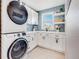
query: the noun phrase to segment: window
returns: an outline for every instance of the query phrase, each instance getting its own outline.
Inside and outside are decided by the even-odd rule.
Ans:
[[[54,17],[52,12],[50,13],[48,13],[42,14],[42,29],[45,30],[49,30],[47,31],[54,30]]]

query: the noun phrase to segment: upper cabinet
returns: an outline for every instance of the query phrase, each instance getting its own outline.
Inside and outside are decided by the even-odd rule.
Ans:
[[[32,9],[30,8],[29,12],[29,16],[28,21],[27,23],[33,25],[38,25],[38,13]]]
[[[38,13],[34,10],[30,9],[29,16],[27,23],[27,31],[38,31]]]
[[[31,9],[32,15],[32,24],[38,25],[38,13],[36,11],[32,10]]]

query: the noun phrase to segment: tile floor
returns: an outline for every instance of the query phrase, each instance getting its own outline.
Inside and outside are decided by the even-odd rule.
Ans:
[[[64,55],[65,54],[54,51],[51,50],[50,52],[50,50],[38,47],[36,48],[30,53],[27,55],[29,56],[28,59],[65,59],[64,56]]]

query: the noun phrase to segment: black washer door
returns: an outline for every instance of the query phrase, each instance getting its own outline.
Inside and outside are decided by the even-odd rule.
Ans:
[[[8,15],[12,21],[16,24],[21,25],[25,23],[26,23],[28,17],[28,13],[26,9],[23,5],[19,5],[21,4],[17,1],[11,1],[8,6],[7,9]]]
[[[8,59],[20,59],[25,53],[27,49],[27,43],[26,39],[22,38],[19,38],[15,40],[11,45],[8,50],[8,54],[7,55]]]

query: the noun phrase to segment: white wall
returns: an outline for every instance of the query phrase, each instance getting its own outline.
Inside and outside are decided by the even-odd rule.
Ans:
[[[66,17],[66,32],[67,36],[66,47],[66,59],[79,59],[79,0],[72,0],[70,7],[70,8]]]

